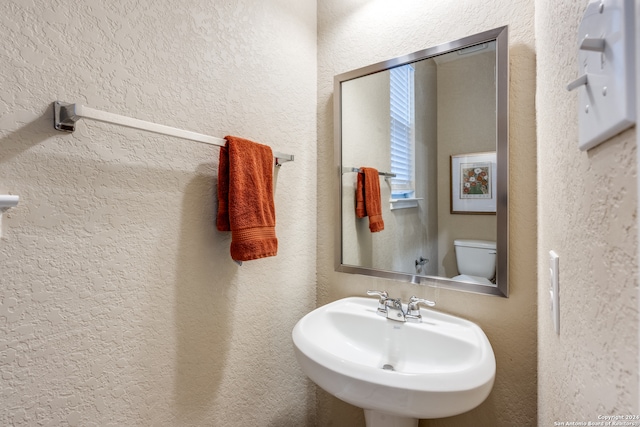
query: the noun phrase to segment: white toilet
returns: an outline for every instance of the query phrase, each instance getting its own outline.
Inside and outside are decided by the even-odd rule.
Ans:
[[[496,243],[493,241],[460,239],[456,239],[454,242],[458,272],[461,274],[452,278],[458,280],[492,286],[496,285],[490,281],[495,277],[496,265]]]

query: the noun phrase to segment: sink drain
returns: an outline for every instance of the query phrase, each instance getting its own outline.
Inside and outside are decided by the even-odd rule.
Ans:
[[[390,364],[384,364],[382,367],[383,371],[384,370],[394,371],[395,370],[393,366]]]

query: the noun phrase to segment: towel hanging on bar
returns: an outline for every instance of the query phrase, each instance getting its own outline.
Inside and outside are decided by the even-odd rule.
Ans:
[[[232,237],[230,251],[232,259],[236,261],[245,261],[277,255],[278,243],[275,232],[276,219],[273,192],[273,167],[271,163],[272,153],[270,147],[240,137],[226,136],[226,146],[221,149],[218,176],[218,210],[216,224],[219,231],[231,231]]]
[[[369,228],[371,232],[379,232],[384,230],[384,222],[382,216],[382,212],[379,177],[380,173],[374,168],[366,167],[361,167],[357,177],[356,196],[356,217],[359,218],[369,217]]]

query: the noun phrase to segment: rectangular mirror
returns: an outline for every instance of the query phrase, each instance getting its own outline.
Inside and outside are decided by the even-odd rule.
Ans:
[[[505,26],[338,75],[334,79],[335,151],[338,175],[339,228],[336,232],[336,271],[360,274],[508,297],[508,40]],[[356,189],[359,175],[364,181],[363,168],[374,168],[378,173],[383,231],[370,232],[368,218],[356,216]]]

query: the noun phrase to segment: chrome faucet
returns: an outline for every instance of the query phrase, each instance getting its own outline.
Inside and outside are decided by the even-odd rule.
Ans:
[[[419,323],[423,319],[420,313],[420,309],[419,304],[424,304],[430,306],[435,306],[435,302],[428,300],[415,297],[417,296],[412,296],[409,301],[407,307],[407,311],[405,316],[408,321]]]
[[[400,299],[389,298],[388,293],[384,291],[368,290],[367,295],[374,295],[379,297],[377,312],[377,314],[391,320],[403,322],[409,321],[418,323],[421,322],[422,317],[420,314],[420,309],[419,304],[424,304],[430,306],[435,306],[434,302],[412,296],[409,301],[405,310]]]
[[[394,299],[390,298],[385,301],[386,311],[386,318],[397,321],[405,322],[406,320],[405,312],[403,310],[402,304],[400,299]]]
[[[379,315],[387,316],[386,315],[386,301],[388,298],[388,293],[385,291],[380,291],[371,290],[367,291],[368,296],[369,295],[375,295],[379,297],[379,299],[377,311]]]

